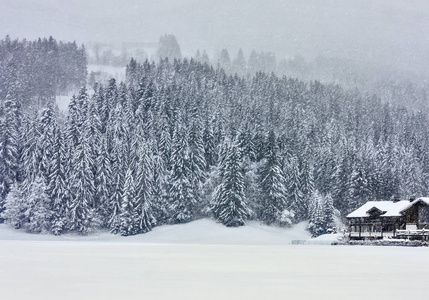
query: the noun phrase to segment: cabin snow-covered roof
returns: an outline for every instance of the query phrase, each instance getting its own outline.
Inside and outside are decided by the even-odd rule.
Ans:
[[[414,205],[419,202],[424,203],[427,205],[429,205],[429,197],[421,197],[412,202],[408,202],[408,206],[403,209],[402,211],[404,211],[408,209]]]
[[[403,211],[407,209],[422,199],[429,205],[429,198],[420,198],[412,202],[408,200],[394,201],[370,201],[366,203],[354,211],[347,215],[347,218],[370,217],[369,211],[374,208],[378,209],[382,212],[379,216],[388,217],[401,216]]]

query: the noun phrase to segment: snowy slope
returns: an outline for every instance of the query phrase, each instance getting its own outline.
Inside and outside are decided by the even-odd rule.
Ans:
[[[50,235],[46,235],[28,234],[21,230],[15,230],[4,224],[0,225],[0,240],[23,240],[56,241],[91,241],[114,242],[152,243],[181,244],[233,244],[252,245],[289,244],[293,240],[299,240],[308,239],[310,235],[306,228],[307,224],[304,222],[297,225],[290,229],[276,227],[272,227],[255,222],[250,222],[245,226],[237,228],[229,228],[210,219],[202,219],[190,223],[178,225],[167,225],[154,228],[154,230],[148,233],[135,236],[123,237],[105,232],[98,233],[87,236],[73,235],[67,234],[57,237]]]

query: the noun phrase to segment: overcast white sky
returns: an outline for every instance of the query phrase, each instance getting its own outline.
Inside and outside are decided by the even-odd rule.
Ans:
[[[410,69],[428,69],[427,56],[429,52],[429,1],[423,0],[246,0],[107,0],[0,0],[0,37],[9,34],[13,38],[33,38],[52,35],[58,39],[82,42],[94,41],[118,44],[131,41],[146,42],[157,42],[161,34],[168,33],[175,34],[185,54],[190,55],[197,49],[204,49],[213,52],[227,47],[233,56],[241,46],[247,55],[253,49],[275,52],[278,57],[293,56],[299,54],[305,57],[312,57],[319,55],[338,56],[394,64]]]

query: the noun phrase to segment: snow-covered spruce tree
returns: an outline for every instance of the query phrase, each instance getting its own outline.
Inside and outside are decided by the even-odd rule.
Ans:
[[[108,223],[110,215],[109,209],[110,201],[110,196],[113,191],[112,185],[113,177],[111,166],[110,156],[108,152],[108,146],[106,136],[102,134],[100,144],[95,146],[98,148],[95,166],[96,166],[95,181],[95,200],[97,204],[96,209],[97,215],[99,215],[101,222],[101,226],[105,227],[108,226]]]
[[[403,178],[400,183],[400,193],[404,198],[408,198],[411,196],[422,195],[423,180],[422,167],[418,160],[417,156],[415,152],[409,149],[405,149],[401,146],[400,151],[401,160],[399,163],[399,169],[401,173],[401,178]]]
[[[308,228],[314,237],[318,236],[322,234],[331,233],[335,232],[336,228],[335,224],[334,217],[335,210],[333,204],[333,199],[329,194],[324,196],[319,193],[316,189],[312,194],[310,199],[309,206],[309,223]]]
[[[220,179],[220,183],[214,191],[210,205],[210,209],[216,219],[218,220],[228,227],[244,226],[246,220],[251,212],[246,203],[244,189],[245,191],[244,178],[238,147],[234,144],[230,144],[227,148],[226,155],[223,160],[223,164],[220,168],[219,173]]]
[[[330,194],[326,194],[324,198],[324,211],[325,225],[326,233],[334,233],[336,232],[336,228],[335,219],[336,210],[333,204],[333,200]]]
[[[86,117],[85,128],[85,135],[90,136],[91,140],[89,152],[91,156],[92,154],[91,160],[92,162],[91,169],[94,176],[95,195],[90,203],[91,209],[92,207],[97,214],[99,212],[101,204],[97,195],[97,178],[99,169],[97,164],[99,161],[98,159],[102,156],[100,152],[103,145],[102,142],[104,142],[102,133],[101,132],[101,123],[96,107],[96,98],[92,97],[89,102],[88,113]]]
[[[308,228],[314,237],[318,236],[325,233],[325,221],[323,205],[324,200],[321,194],[317,190],[312,193],[309,203],[309,221]]]
[[[204,154],[204,148],[202,136],[201,127],[198,121],[194,121],[191,126],[189,134],[189,167],[191,172],[192,180],[192,185],[194,189],[193,193],[196,198],[197,205],[196,210],[197,208],[196,214],[200,213],[204,205],[202,197],[202,191],[203,185],[206,179],[206,171],[205,173],[206,164]]]
[[[160,155],[163,160],[166,167],[168,168],[172,165],[170,163],[171,155],[171,148],[172,140],[170,132],[170,127],[168,123],[168,116],[163,112],[162,112],[159,126],[159,130],[160,132],[158,136],[158,147]]]
[[[78,96],[73,96],[70,102],[68,109],[68,113],[66,123],[66,140],[69,148],[74,149],[80,142],[81,135],[83,134],[83,124],[88,116],[89,102],[89,97],[87,91],[84,86],[79,92]]]
[[[167,174],[168,174],[167,168],[164,160],[163,160],[159,151],[153,153],[152,163],[153,165],[153,203],[153,211],[154,217],[158,225],[162,225],[168,223],[169,219],[169,200],[167,197],[166,189],[168,188],[167,182],[168,178]]]
[[[242,49],[240,48],[235,59],[234,58],[232,66],[233,68],[233,72],[237,73],[240,76],[244,76],[246,73],[246,62]]]
[[[247,160],[249,162],[253,162],[256,160],[255,149],[252,139],[251,133],[248,125],[247,127],[240,130],[239,131],[237,137],[237,141],[241,156],[243,160]]]
[[[25,202],[23,193],[18,183],[14,183],[11,187],[10,191],[5,199],[4,210],[0,215],[0,216],[5,222],[9,224],[16,229],[20,229],[25,221]]]
[[[67,205],[70,199],[69,185],[66,181],[66,168],[67,164],[66,157],[66,153],[63,135],[58,127],[54,132],[54,138],[55,142],[52,149],[52,156],[50,160],[49,171],[50,169],[49,178],[49,184],[46,191],[51,201],[52,207],[52,214],[51,230],[55,235],[59,235],[65,230],[66,223]]]
[[[72,151],[70,177],[70,192],[71,198],[68,209],[68,225],[70,230],[74,230],[84,234],[88,233],[97,227],[99,223],[99,221],[94,213],[94,209],[91,207],[95,194],[94,162],[93,159],[94,155],[92,152],[93,148],[91,147],[92,139],[90,132],[89,120],[85,121],[82,126],[82,136],[79,137],[78,144]]]
[[[120,226],[119,231],[122,236],[134,235],[138,233],[138,226],[136,214],[137,214],[136,207],[136,188],[134,179],[133,172],[129,167],[125,175],[125,181],[123,189],[123,193],[121,201],[121,208],[119,216],[120,222]]]
[[[182,121],[178,121],[173,135],[172,152],[172,167],[168,181],[169,183],[168,197],[170,202],[170,206],[169,208],[171,220],[174,223],[185,223],[190,221],[194,218],[195,208],[197,203],[192,184],[193,176],[190,168],[188,139],[186,131],[180,123]]]
[[[151,230],[156,224],[156,220],[153,213],[154,197],[154,193],[156,190],[156,184],[154,181],[154,162],[156,158],[153,157],[151,150],[147,144],[142,143],[139,150],[139,160],[136,169],[136,205],[135,209],[136,213],[136,217],[135,222],[138,227],[138,233],[145,233]]]
[[[58,127],[54,104],[55,105],[53,100],[50,101],[48,101],[47,106],[41,113],[41,118],[39,123],[40,133],[39,140],[38,144],[40,148],[40,174],[43,178],[47,186],[51,185],[50,184],[50,173],[54,170],[51,170],[51,160],[53,156],[54,146],[55,142],[55,133]]]
[[[125,173],[129,166],[128,162],[130,155],[130,142],[129,135],[130,137],[129,127],[124,117],[124,111],[122,105],[118,102],[109,120],[106,135],[107,133],[107,141],[111,140],[111,150],[110,157],[112,165],[112,190],[110,194],[109,215],[109,222],[108,222],[110,230],[114,233],[118,233],[120,225],[120,215],[122,203],[121,202],[124,190],[123,191],[125,180]]]
[[[206,164],[206,171],[210,171],[210,167],[214,166],[216,163],[216,152],[215,139],[213,131],[213,127],[212,122],[209,121],[209,118],[206,118],[204,125],[204,128],[202,136],[204,149],[204,156]]]
[[[307,203],[301,189],[302,189],[301,184],[301,172],[300,172],[298,159],[295,157],[290,157],[288,160],[288,164],[286,168],[286,179],[288,183],[288,192],[289,198],[288,202],[290,203],[291,210],[295,216],[295,221],[301,221],[306,219],[307,215]]]
[[[23,228],[30,232],[34,233],[45,232],[50,230],[52,214],[51,207],[50,209],[51,202],[46,192],[46,186],[44,180],[41,176],[37,176],[35,181],[31,183],[30,188],[27,195],[25,195],[25,205],[24,203],[25,211],[24,213],[25,217],[25,221],[22,225]]]
[[[55,110],[55,102],[51,100],[47,102],[47,107],[42,111],[39,126],[40,133],[37,144],[40,161],[38,174],[43,178],[46,185],[46,193],[50,201],[48,206],[51,211],[51,215],[49,227],[52,232],[57,235],[61,233],[64,229],[65,221],[66,203],[68,194],[68,187],[66,183],[65,174],[66,163],[64,157],[65,154],[64,141],[57,122],[57,114]]]
[[[4,200],[10,189],[11,185],[20,180],[20,164],[21,146],[20,131],[22,119],[21,105],[18,98],[18,94],[15,90],[15,86],[11,81],[11,85],[7,91],[6,97],[2,109],[2,115],[0,115],[0,172],[0,214],[4,209]],[[0,217],[0,222],[2,221]]]
[[[351,191],[351,175],[353,171],[353,164],[354,156],[350,154],[350,150],[346,150],[338,157],[337,162],[333,179],[333,185],[332,194],[334,201],[335,206],[342,211],[350,212],[353,211],[353,208],[348,207],[348,198]]]
[[[360,158],[356,158],[353,170],[351,174],[350,185],[350,189],[348,197],[348,207],[351,211],[357,208],[361,205],[365,203],[369,199],[371,199],[371,194],[369,182],[369,177],[367,173],[366,166],[364,166]]]
[[[112,233],[116,234],[119,233],[120,227],[120,216],[122,204],[123,187],[124,183],[124,177],[122,172],[118,173],[112,171],[112,191],[110,196],[109,207],[109,212],[108,227]]]
[[[308,161],[308,157],[312,156],[308,154],[306,156],[305,154],[303,161],[301,162],[300,183],[301,191],[305,199],[308,199],[309,195],[313,194],[314,186],[314,171],[312,163]]]
[[[222,49],[219,56],[219,63],[221,67],[225,70],[225,72],[229,73],[232,71],[231,68],[231,60],[228,52],[226,49]]]
[[[377,192],[377,198],[382,199],[390,199],[394,197],[399,195],[399,188],[400,186],[397,174],[397,170],[395,165],[395,161],[393,157],[392,145],[388,142],[389,143],[378,145],[376,156],[377,156],[377,176],[378,182],[375,188]]]
[[[162,36],[161,35],[158,45],[159,45],[157,51],[157,58],[160,59],[168,58],[171,62],[175,59],[179,59],[179,61],[182,57],[180,47],[177,41],[175,36],[172,34],[166,34]]]
[[[22,137],[23,135],[23,146],[21,158],[22,171],[23,179],[23,183],[28,187],[23,187],[23,190],[27,190],[30,183],[35,180],[35,177],[39,174],[40,170],[40,163],[41,151],[39,141],[40,143],[40,138],[39,117],[37,109],[32,109],[24,116],[23,129]]]
[[[258,171],[259,179],[259,185],[261,193],[260,199],[260,206],[259,219],[264,221],[270,224],[279,222],[283,212],[287,207],[287,191],[286,180],[282,170],[278,162],[277,153],[277,148],[275,135],[273,131],[270,131],[267,140],[267,149],[266,156],[263,160],[261,166]]]

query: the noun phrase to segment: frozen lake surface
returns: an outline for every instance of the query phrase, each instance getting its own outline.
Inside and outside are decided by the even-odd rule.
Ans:
[[[11,230],[2,225],[0,229],[0,284],[2,299],[193,299],[426,299],[428,294],[427,285],[429,281],[429,248],[350,246],[291,246],[286,243],[287,237],[306,237],[302,225],[288,231],[278,228],[270,228],[256,224],[239,229],[224,228],[207,219],[185,225],[160,227],[149,235],[125,238],[103,234],[87,237],[65,236],[61,237],[35,236]],[[246,242],[246,235],[253,233],[260,237]],[[208,231],[206,240],[201,240],[202,232]],[[231,241],[235,236],[237,243]]]

